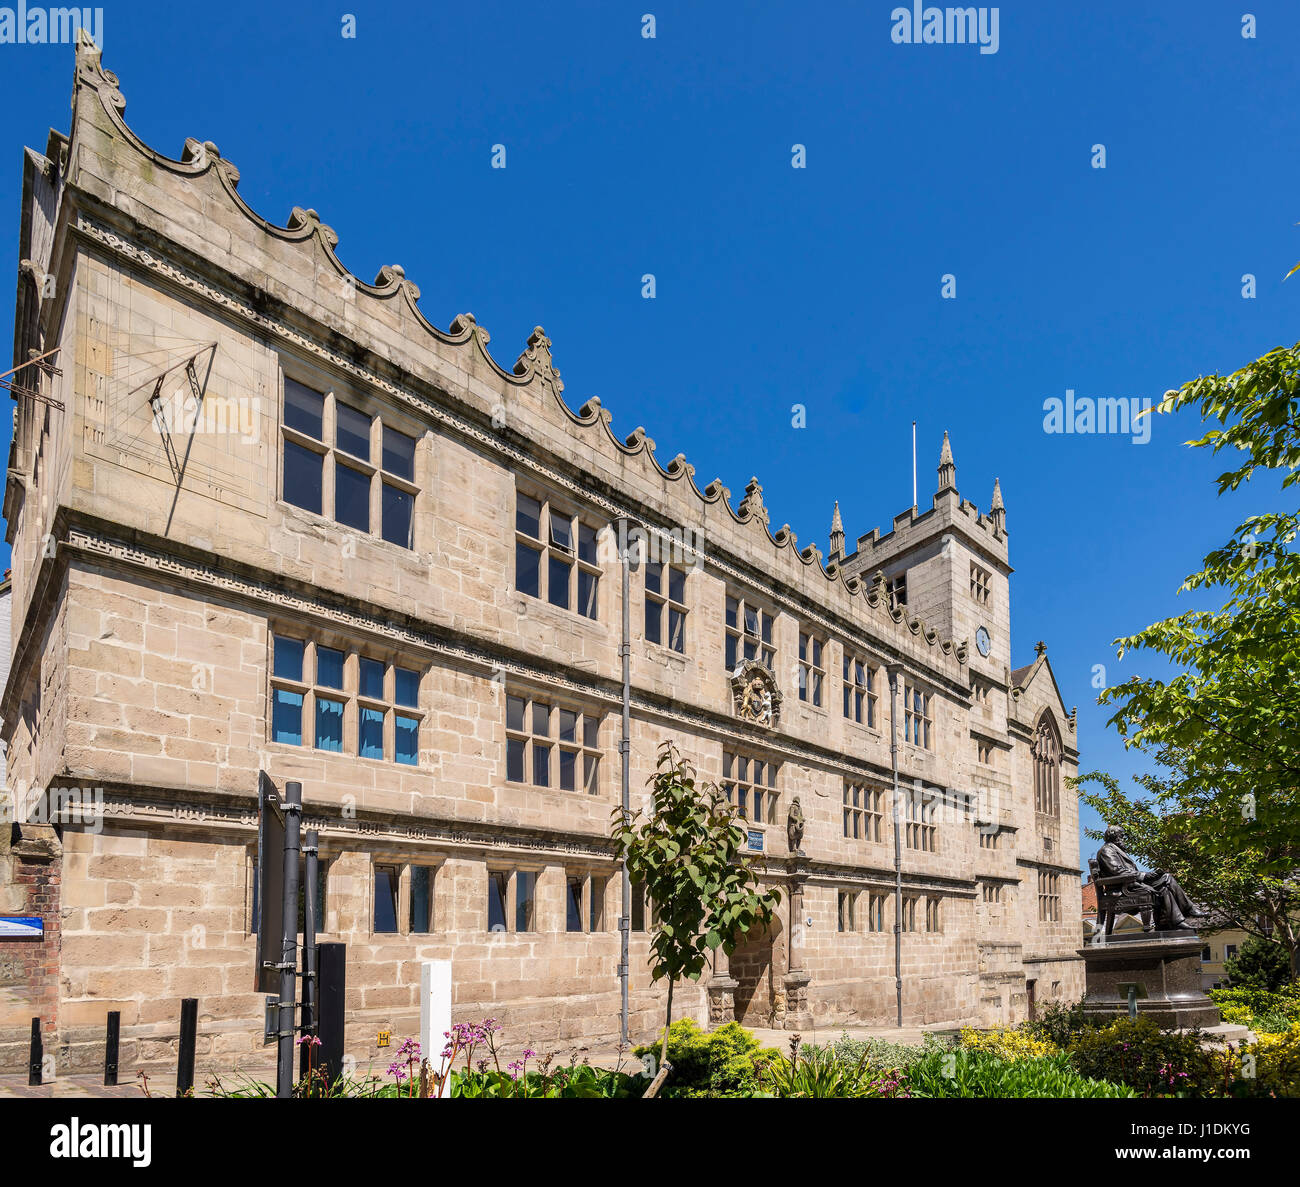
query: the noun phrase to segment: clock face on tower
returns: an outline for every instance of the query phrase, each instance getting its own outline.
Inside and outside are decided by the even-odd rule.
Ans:
[[[982,656],[987,658],[990,652],[991,644],[990,635],[986,628],[982,626],[977,629],[976,636],[976,643],[978,651]]]

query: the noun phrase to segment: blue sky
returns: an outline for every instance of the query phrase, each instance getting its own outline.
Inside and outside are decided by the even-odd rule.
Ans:
[[[1067,704],[1079,704],[1083,765],[1125,776],[1146,766],[1123,748],[1094,700],[1093,665],[1105,664],[1109,683],[1152,669],[1146,657],[1116,662],[1111,639],[1196,604],[1176,587],[1239,520],[1276,500],[1276,482],[1218,500],[1211,479],[1227,466],[1183,446],[1197,422],[1160,418],[1147,445],[1113,435],[1046,435],[1042,407],[1049,396],[1153,398],[1198,373],[1229,370],[1300,335],[1300,277],[1281,283],[1300,253],[1300,176],[1294,79],[1300,8],[1292,1],[1000,4],[998,49],[892,43],[890,3],[601,3],[345,4],[316,12],[272,1],[196,11],[180,4],[109,4],[104,11],[105,65],[121,77],[129,122],[152,147],[178,157],[186,136],[213,141],[242,171],[241,191],[254,209],[283,225],[293,204],[315,208],[339,234],[342,261],[367,280],[384,264],[402,264],[436,325],[472,310],[508,365],[537,323],[550,333],[572,404],[599,394],[620,433],[644,424],[664,460],[684,451],[702,484],[719,475],[737,498],[756,474],[774,519],[823,547],[837,497],[851,541],[911,503],[910,424],[918,420],[921,503],[929,498],[943,429],[951,432],[961,493],[986,509],[995,475],[1002,480],[1012,544],[1014,662],[1027,663],[1044,638]],[[15,276],[22,145],[43,148],[48,125],[67,130],[71,47],[1,44],[0,77],[9,167],[0,171],[0,208],[11,220],[0,271]],[[1256,16],[1257,37],[1242,38],[1242,9]],[[0,319],[12,325],[12,285],[6,285]],[[793,144],[806,145],[806,169],[791,168]],[[493,145],[506,145],[506,169],[491,169]],[[791,405],[806,406],[807,427],[791,427]],[[656,299],[641,297],[643,273],[655,274]],[[355,15],[356,37],[342,37],[342,10]],[[956,276],[956,299],[941,299],[943,275]],[[1092,168],[1092,145],[1106,145],[1106,169]],[[1257,297],[1242,299],[1244,273],[1257,277]],[[641,36],[644,13],[656,16],[656,38]]]

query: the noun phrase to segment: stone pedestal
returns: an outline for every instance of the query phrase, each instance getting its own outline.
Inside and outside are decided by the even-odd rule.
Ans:
[[[708,1003],[709,1025],[710,1029],[719,1027],[735,1020],[734,992],[740,983],[725,972],[719,975],[715,974],[706,984]]]
[[[1129,1016],[1130,986],[1136,987],[1136,1005],[1139,1016],[1150,1016],[1165,1028],[1217,1026],[1221,1021],[1219,1011],[1201,988],[1201,963],[1202,940],[1195,932],[1173,931],[1105,937],[1078,950],[1085,963],[1086,985],[1085,1015],[1109,1021]]]
[[[785,991],[785,1009],[784,1018],[781,1024],[785,1030],[806,1032],[812,1027],[812,1017],[808,1002],[808,986],[811,980],[811,975],[800,970],[792,970],[782,978]]]

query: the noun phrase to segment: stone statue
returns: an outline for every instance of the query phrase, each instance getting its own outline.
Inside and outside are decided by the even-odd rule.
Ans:
[[[1109,890],[1137,899],[1149,901],[1154,908],[1155,924],[1143,930],[1194,930],[1186,924],[1187,918],[1204,916],[1190,901],[1173,875],[1163,871],[1143,872],[1126,850],[1124,830],[1113,825],[1105,831],[1105,842],[1096,855],[1099,878],[1128,876],[1129,881],[1114,884]]]
[[[793,855],[802,855],[801,844],[805,827],[805,818],[801,808],[799,797],[795,796],[792,801],[788,814],[787,825],[787,835],[789,852]]]

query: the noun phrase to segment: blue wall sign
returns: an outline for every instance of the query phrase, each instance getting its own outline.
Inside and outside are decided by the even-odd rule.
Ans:
[[[752,829],[748,831],[748,848],[752,851],[764,851],[764,834],[762,830]]]
[[[18,916],[16,917],[0,917],[0,940],[17,939],[43,939],[43,919],[38,916]]]

